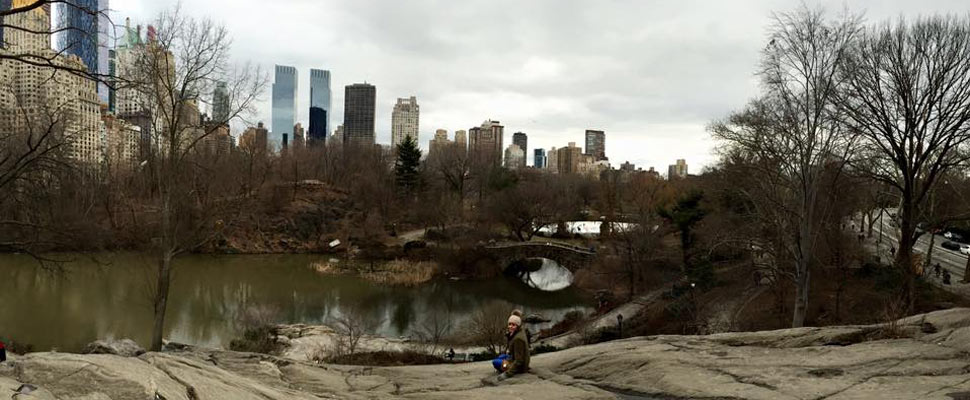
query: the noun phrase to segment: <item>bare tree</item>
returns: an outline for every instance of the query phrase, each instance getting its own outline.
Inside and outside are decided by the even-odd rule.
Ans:
[[[965,164],[970,156],[967,146],[970,135],[970,17],[937,16],[882,25],[866,31],[855,44],[841,67],[841,74],[849,89],[839,101],[845,122],[865,138],[863,155],[871,157],[869,173],[873,178],[894,188],[899,197],[898,212],[900,235],[894,263],[904,274],[906,280],[901,292],[901,299],[911,312],[914,306],[917,274],[913,259],[913,246],[918,237],[917,224],[933,187],[948,171]]]
[[[231,41],[228,30],[207,19],[197,20],[183,14],[177,8],[159,16],[156,21],[157,34],[154,40],[149,42],[135,60],[137,74],[131,77],[142,96],[145,109],[151,111],[152,119],[149,167],[151,174],[153,199],[158,215],[156,233],[153,242],[157,257],[157,282],[155,286],[153,334],[150,349],[160,351],[171,276],[173,258],[204,243],[214,235],[223,224],[206,211],[194,185],[185,183],[201,178],[196,164],[192,162],[193,150],[210,135],[233,119],[253,111],[254,102],[265,86],[267,77],[251,67],[232,68],[229,55]],[[225,121],[202,121],[197,106],[207,101],[206,97],[220,81],[225,83],[229,109]]]
[[[714,136],[736,150],[749,155],[761,188],[758,198],[752,198],[760,206],[766,222],[775,226],[774,231],[782,235],[782,243],[792,262],[791,276],[796,288],[792,326],[799,327],[804,324],[809,298],[810,276],[819,234],[818,220],[827,212],[826,205],[819,202],[820,181],[826,165],[836,165],[840,170],[852,148],[853,136],[841,126],[835,102],[842,81],[837,69],[845,59],[848,48],[860,29],[858,18],[847,15],[838,20],[829,20],[823,10],[803,7],[795,12],[776,15],[769,42],[763,53],[760,73],[763,83],[763,95],[744,111],[713,127]]]
[[[373,333],[383,323],[381,319],[370,313],[361,304],[353,304],[341,308],[340,315],[330,320],[333,328],[337,334],[335,341],[334,346],[331,350],[331,357],[338,357],[346,355],[352,355],[356,353],[361,340],[364,335]]]

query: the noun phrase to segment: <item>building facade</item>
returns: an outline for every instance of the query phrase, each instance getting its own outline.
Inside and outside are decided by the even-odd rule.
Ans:
[[[462,149],[467,150],[468,145],[467,134],[466,130],[456,130],[454,137],[455,145]]]
[[[509,169],[516,169],[523,168],[525,161],[525,152],[517,145],[513,143],[506,148],[504,156],[505,160],[505,167]]]
[[[575,174],[580,172],[579,164],[582,162],[582,152],[580,148],[576,146],[575,142],[569,142],[567,147],[561,148],[557,151],[558,174]]]
[[[558,149],[555,147],[551,147],[546,154],[547,155],[546,162],[546,170],[552,173],[558,173]]]
[[[468,151],[476,157],[491,160],[496,163],[501,163],[503,151],[503,142],[504,128],[499,121],[487,120],[479,127],[474,127],[469,130],[469,144]]]
[[[376,87],[366,83],[360,83],[345,86],[345,98],[343,132],[343,145],[373,145],[375,141],[375,117]]]
[[[534,151],[534,160],[533,167],[537,169],[542,169],[546,168],[546,154],[545,149],[540,148],[536,148]]]
[[[264,153],[268,151],[268,139],[269,131],[265,128],[263,123],[259,122],[256,127],[250,127],[240,136],[239,143],[239,148],[248,151],[255,153]]]
[[[417,142],[419,139],[419,120],[420,108],[414,95],[407,98],[398,98],[392,113],[392,123],[391,127],[392,133],[392,147],[396,147],[403,142],[405,137],[410,136]]]
[[[518,146],[524,152],[522,153],[528,155],[528,138],[526,134],[522,132],[515,132],[512,139],[512,143]],[[520,168],[526,168],[526,158],[524,157],[521,162]]]
[[[75,74],[42,65],[35,65],[11,59],[0,58],[0,94],[0,126],[9,131],[30,134],[38,132],[48,132],[64,142],[68,155],[87,164],[99,164],[103,161],[105,152],[100,108],[95,81]],[[24,54],[39,57],[58,67],[83,71],[87,66],[78,56],[58,54],[50,46],[50,20],[49,8],[42,7],[5,17],[4,23],[8,25],[4,32],[5,48],[0,51],[9,54]],[[11,7],[23,7],[33,3],[29,0],[16,0],[11,3]]]
[[[688,167],[686,161],[683,159],[677,159],[675,164],[669,165],[668,170],[668,179],[682,178],[686,178],[688,175]]]
[[[220,82],[222,81],[216,83],[216,85],[213,91],[212,108],[212,120],[218,123],[225,123],[229,121],[230,115],[230,100],[226,82]]]
[[[310,99],[309,122],[307,138],[311,143],[325,143],[328,134],[331,128],[330,121],[332,115],[331,100],[332,102],[331,80],[330,71],[326,70],[310,69]]]
[[[296,122],[296,109],[298,78],[296,67],[275,65],[275,78],[272,87],[272,115],[271,136],[268,140],[270,145],[276,147],[282,145],[283,134],[290,138],[292,137],[292,129]]]
[[[598,130],[588,130],[585,131],[585,154],[593,156],[596,161],[605,160],[607,159],[605,151],[605,135],[604,131]]]

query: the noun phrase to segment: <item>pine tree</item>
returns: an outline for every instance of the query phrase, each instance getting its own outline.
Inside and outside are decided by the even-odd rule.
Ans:
[[[420,182],[419,171],[421,157],[422,153],[416,141],[412,136],[408,135],[397,147],[397,158],[395,165],[396,182],[400,190],[405,194],[413,194],[416,190]]]

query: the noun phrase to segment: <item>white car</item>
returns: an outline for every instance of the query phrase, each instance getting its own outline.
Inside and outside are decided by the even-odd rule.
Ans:
[[[952,239],[953,233],[948,231],[943,234],[944,238],[948,239]]]
[[[958,245],[960,246],[959,251],[961,254],[970,255],[970,244],[962,244],[962,243]]]

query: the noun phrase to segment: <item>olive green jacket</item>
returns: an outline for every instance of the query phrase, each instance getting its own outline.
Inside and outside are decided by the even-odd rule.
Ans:
[[[518,373],[524,373],[529,371],[530,355],[529,345],[526,333],[524,329],[520,328],[508,339],[508,353],[510,357],[510,362],[506,371],[507,376],[512,376]]]

